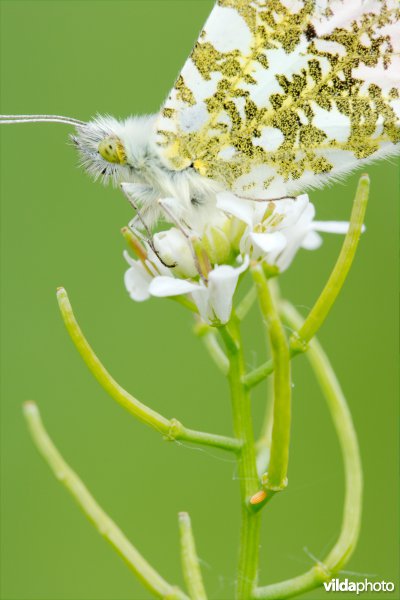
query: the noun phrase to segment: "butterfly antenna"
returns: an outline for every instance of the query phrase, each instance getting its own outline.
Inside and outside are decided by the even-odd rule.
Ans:
[[[13,124],[17,123],[38,122],[43,122],[62,123],[74,126],[84,126],[87,124],[84,122],[74,118],[56,115],[0,115],[0,124]]]

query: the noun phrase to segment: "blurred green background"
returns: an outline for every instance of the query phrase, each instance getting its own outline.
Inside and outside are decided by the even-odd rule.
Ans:
[[[112,374],[137,397],[165,415],[177,417],[190,427],[229,434],[232,430],[227,385],[209,359],[200,341],[191,334],[191,314],[168,300],[153,300],[143,304],[132,303],[124,289],[121,227],[133,216],[120,191],[94,184],[76,168],[77,156],[68,141],[69,128],[64,125],[33,124],[1,128],[2,222],[2,476],[1,599],[6,600],[146,600],[149,596],[80,512],[34,449],[21,414],[21,403],[30,397],[38,402],[45,423],[59,448],[99,501],[153,565],[170,581],[181,583],[177,520],[177,511],[186,510],[191,514],[210,599],[229,600],[233,597],[239,516],[238,482],[232,457],[222,452],[163,442],[160,436],[129,416],[104,393],[85,367],[64,330],[55,299],[55,287],[65,285],[85,334]],[[98,112],[121,116],[158,111],[212,6],[212,1],[1,1],[2,113],[60,113],[86,120]],[[394,160],[367,168],[373,182],[366,231],[348,282],[320,335],[346,392],[359,435],[365,474],[365,505],[361,539],[347,569],[398,583],[397,524],[398,457],[397,370],[398,167]],[[334,542],[340,523],[343,498],[343,474],[338,446],[325,404],[303,356],[294,361],[294,417],[288,490],[265,510],[261,547],[261,583],[267,583],[299,574],[312,564],[308,551],[320,559]],[[324,283],[340,248],[341,238],[325,236],[324,246],[315,253],[302,251],[280,281],[285,294],[306,314]],[[345,182],[311,194],[319,219],[348,219],[357,181],[356,174]],[[259,364],[266,355],[256,307],[245,322],[249,366]],[[254,394],[254,421],[261,424],[266,386],[261,385]],[[326,592],[319,589],[303,598],[323,598]],[[384,596],[365,593],[364,598]]]

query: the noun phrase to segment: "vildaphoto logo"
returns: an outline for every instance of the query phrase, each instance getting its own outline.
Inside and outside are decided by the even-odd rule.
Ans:
[[[355,592],[357,595],[368,591],[373,592],[394,592],[395,586],[393,582],[379,581],[372,582],[367,579],[363,581],[351,581],[347,578],[342,581],[336,578],[335,578],[330,581],[323,584],[326,592]]]

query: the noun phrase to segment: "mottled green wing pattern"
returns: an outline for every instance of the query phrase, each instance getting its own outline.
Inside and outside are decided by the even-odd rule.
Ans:
[[[179,171],[192,165],[200,173],[219,182],[239,195],[250,198],[272,198],[322,184],[376,158],[396,153],[400,147],[400,105],[399,94],[400,72],[400,4],[397,0],[218,0],[159,116],[157,141],[166,166]]]

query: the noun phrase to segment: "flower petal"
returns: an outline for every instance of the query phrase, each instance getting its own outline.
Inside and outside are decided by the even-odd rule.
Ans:
[[[124,279],[125,286],[131,298],[136,301],[140,302],[148,299],[150,295],[149,291],[149,287],[152,281],[152,277],[146,270],[141,262],[132,260],[131,267],[125,272]]]
[[[279,230],[296,226],[305,219],[306,220],[312,221],[315,213],[315,208],[309,200],[308,194],[303,194],[294,199],[288,198],[277,201],[275,206],[274,215],[283,215],[283,219],[278,227]]]
[[[245,222],[248,226],[252,227],[253,223],[254,207],[254,202],[240,198],[228,191],[225,191],[217,194],[217,208]]]
[[[251,233],[249,237],[252,241],[254,245],[264,253],[275,252],[280,252],[286,245],[286,238],[284,234],[278,231],[271,233]]]
[[[179,279],[172,277],[164,276],[160,276],[154,278],[151,282],[149,288],[149,292],[152,296],[161,297],[166,297],[180,295],[192,292],[200,288],[200,285],[183,279]]]
[[[210,311],[209,320],[213,320],[213,312],[221,323],[226,323],[229,319],[231,314],[233,297],[240,274],[244,272],[249,267],[249,257],[245,256],[243,264],[236,268],[228,265],[217,266],[209,274],[208,288],[209,292],[209,305]]]
[[[311,230],[306,236],[302,242],[301,245],[302,248],[308,250],[313,250],[317,249],[322,245],[323,241],[321,236],[316,232]]]
[[[340,234],[347,234],[350,224],[350,223],[346,221],[314,221],[312,224],[312,228],[317,231],[329,233]],[[362,228],[362,232],[366,231],[365,230],[365,226],[363,224]]]
[[[204,285],[200,285],[198,289],[192,292],[191,296],[197,307],[201,318],[206,322],[210,322],[213,318],[213,314],[211,320],[210,319],[209,294],[209,289]]]
[[[135,266],[138,261],[132,258],[128,252],[129,251],[124,250],[123,252],[123,256],[128,264],[131,266]]]

